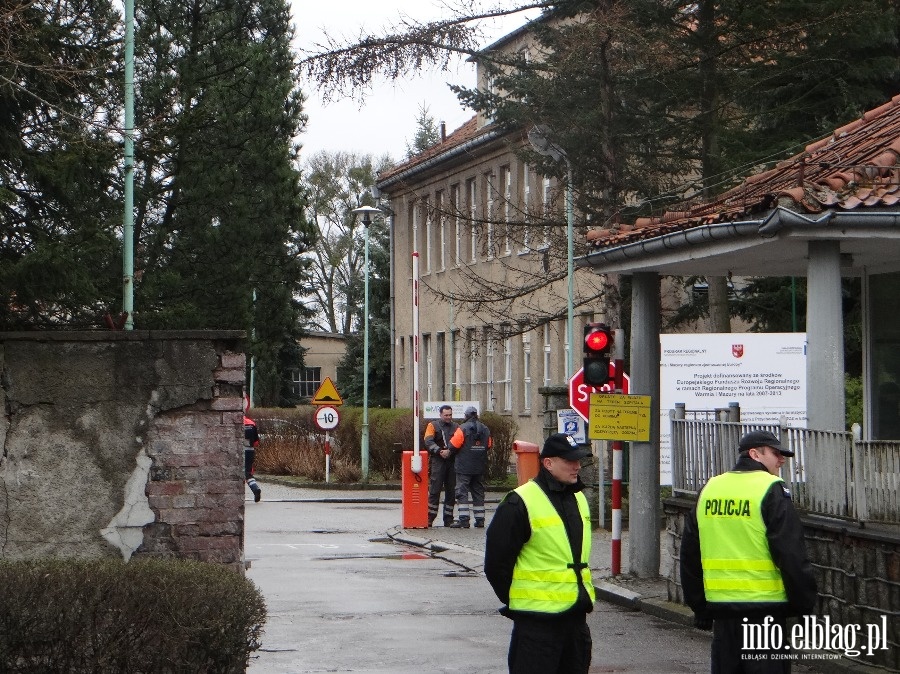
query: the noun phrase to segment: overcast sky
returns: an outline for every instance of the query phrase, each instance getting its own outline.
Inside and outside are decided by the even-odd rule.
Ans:
[[[390,82],[379,82],[364,97],[362,104],[356,100],[340,100],[326,104],[310,82],[304,83],[304,92],[308,98],[304,108],[308,118],[307,131],[301,137],[304,158],[319,150],[371,153],[377,156],[388,153],[397,161],[405,155],[407,142],[414,136],[419,108],[425,103],[435,121],[446,121],[448,133],[459,126],[472,116],[472,111],[463,109],[446,82],[473,87],[475,80],[475,65],[458,59],[449,71],[427,71],[418,77]],[[434,0],[292,0],[294,25],[296,29],[294,44],[299,49],[314,49],[314,44],[322,42],[322,32],[326,31],[334,37],[357,38],[363,29],[373,34],[379,34],[384,26],[390,26],[403,14],[421,22],[448,15]],[[526,18],[519,15],[487,27],[489,32],[485,45],[524,23]]]

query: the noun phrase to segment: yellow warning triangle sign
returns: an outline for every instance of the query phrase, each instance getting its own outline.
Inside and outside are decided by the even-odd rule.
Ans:
[[[342,405],[343,401],[331,379],[327,376],[317,390],[311,401],[312,405]]]

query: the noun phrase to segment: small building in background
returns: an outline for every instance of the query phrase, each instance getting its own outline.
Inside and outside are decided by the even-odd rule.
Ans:
[[[337,381],[337,368],[346,351],[346,336],[341,333],[318,331],[310,331],[302,339],[300,344],[304,355],[304,368],[292,372],[293,386],[293,391],[307,402],[312,398],[323,381],[327,377],[333,381]]]

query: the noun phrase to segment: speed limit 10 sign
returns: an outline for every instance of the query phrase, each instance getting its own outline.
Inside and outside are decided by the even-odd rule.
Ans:
[[[316,411],[314,419],[318,428],[322,430],[331,430],[337,427],[339,420],[339,414],[337,408],[330,406],[319,406]]]

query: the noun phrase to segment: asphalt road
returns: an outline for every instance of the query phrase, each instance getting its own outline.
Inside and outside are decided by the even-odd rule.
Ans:
[[[253,655],[248,672],[252,674],[289,674],[305,672],[476,673],[492,674],[506,672],[506,655],[511,623],[496,612],[499,604],[478,568],[481,554],[474,537],[483,535],[483,529],[454,533],[472,537],[471,546],[456,542],[448,555],[435,556],[415,546],[397,544],[384,534],[398,527],[401,513],[398,503],[304,502],[305,491],[265,484],[262,503],[247,503],[245,551],[251,566],[247,575],[258,585],[266,598],[269,615],[262,648]],[[652,674],[708,671],[709,634],[599,601],[589,619],[594,641],[592,672],[630,672]],[[438,539],[440,528],[426,532]]]

